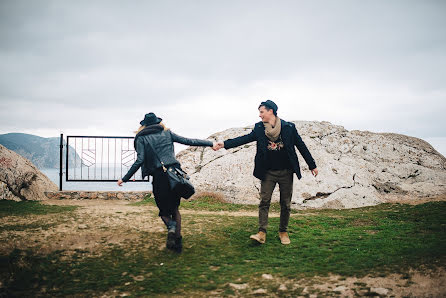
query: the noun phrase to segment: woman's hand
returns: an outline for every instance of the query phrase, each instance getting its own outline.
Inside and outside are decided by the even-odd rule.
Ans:
[[[314,177],[316,177],[318,174],[318,169],[316,168],[312,170],[311,171]]]
[[[123,179],[119,179],[117,182],[118,186],[122,186],[123,181],[121,180]]]

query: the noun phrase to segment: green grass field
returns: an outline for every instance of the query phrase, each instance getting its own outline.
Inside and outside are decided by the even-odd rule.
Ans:
[[[157,294],[169,294],[186,295],[193,293],[204,295],[208,291],[219,290],[221,296],[234,294],[233,290],[226,285],[230,282],[245,283],[258,280],[263,273],[271,274],[280,279],[299,279],[334,274],[347,277],[368,275],[383,276],[392,273],[405,273],[410,268],[429,268],[444,267],[446,258],[446,202],[432,202],[419,205],[385,204],[377,206],[346,210],[322,210],[296,211],[290,220],[289,231],[292,243],[286,247],[280,244],[277,234],[278,218],[270,218],[270,228],[265,245],[258,245],[249,240],[249,235],[256,231],[258,217],[205,214],[183,214],[184,230],[184,253],[178,254],[158,248],[164,241],[165,234],[160,232],[146,233],[136,231],[135,240],[117,245],[108,245],[98,253],[85,250],[66,251],[60,250],[43,255],[35,251],[17,249],[0,257],[0,275],[2,284],[0,296],[34,296],[38,295],[59,296],[75,295],[90,296],[113,291],[130,293],[134,296],[151,296]],[[75,207],[48,206],[32,202],[19,203],[0,201],[0,213],[2,217],[11,215],[22,217],[52,213],[75,217]],[[256,206],[231,205],[207,199],[182,203],[182,209],[220,211],[256,211]],[[136,207],[154,203],[149,197],[141,202],[131,204]],[[10,225],[1,225],[0,232],[4,233],[15,228]],[[32,227],[18,226],[21,231],[37,227],[35,222]],[[303,289],[295,289],[289,296],[299,295]],[[270,285],[269,291],[278,291]]]

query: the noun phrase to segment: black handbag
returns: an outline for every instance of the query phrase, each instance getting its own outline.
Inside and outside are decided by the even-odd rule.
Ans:
[[[195,192],[194,187],[190,181],[190,177],[180,168],[173,166],[169,166],[167,169],[161,161],[163,169],[167,174],[171,190],[178,195],[188,200]]]
[[[184,171],[179,167],[174,166],[174,165],[166,167],[162,161],[159,158],[156,152],[152,146],[148,143],[152,150],[154,154],[160,162],[162,166],[164,172],[166,173],[170,187],[171,191],[172,191],[179,196],[188,199],[192,196],[195,192],[194,186],[192,184],[189,180],[190,178],[185,171]]]

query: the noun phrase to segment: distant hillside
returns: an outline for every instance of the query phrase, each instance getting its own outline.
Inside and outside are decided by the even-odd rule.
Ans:
[[[47,138],[23,133],[9,133],[7,134],[0,135],[0,144],[13,151],[28,159],[36,166],[40,169],[47,168],[59,168],[59,152],[60,138],[58,137]],[[72,152],[70,155],[70,160],[75,158]],[[64,152],[63,161],[65,164],[65,154]],[[66,145],[65,140],[63,145]]]

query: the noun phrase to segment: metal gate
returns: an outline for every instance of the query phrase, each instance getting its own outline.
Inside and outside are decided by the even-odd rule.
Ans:
[[[66,181],[91,182],[115,182],[124,176],[137,158],[137,154],[133,146],[134,137],[100,136],[67,136],[66,141],[65,167]],[[63,143],[63,134],[61,134],[60,153],[60,190],[62,190],[63,162],[62,163],[64,141]],[[139,169],[129,181],[141,182],[142,181],[148,181],[142,179],[141,169]]]

